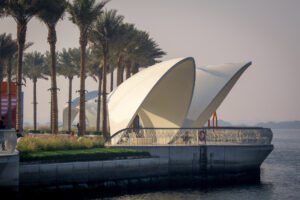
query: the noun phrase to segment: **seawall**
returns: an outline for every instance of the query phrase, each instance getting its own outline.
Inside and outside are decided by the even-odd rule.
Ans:
[[[0,154],[0,188],[6,190],[18,190],[19,182],[19,153],[16,151],[12,153],[2,154]]]
[[[208,181],[221,180],[221,182],[228,180],[241,180],[241,177],[248,177],[252,178],[253,173],[259,176],[260,165],[273,149],[271,142],[272,138],[272,133],[270,129],[254,128],[250,129],[226,128],[228,129],[207,130],[206,140],[200,140],[199,130],[181,130],[185,133],[177,136],[172,144],[161,144],[153,143],[157,138],[151,134],[150,135],[144,134],[134,135],[140,137],[129,137],[125,139],[123,144],[113,145],[116,148],[127,148],[148,151],[152,156],[148,158],[143,158],[116,160],[88,161],[82,162],[48,163],[19,163],[19,155],[15,148],[15,133],[11,131],[6,131],[1,141],[5,148],[1,148],[0,165],[0,188],[27,188],[50,187],[54,188],[67,187],[76,187],[80,185],[100,185],[106,187],[122,185],[140,185],[141,182],[146,183],[153,182],[153,185],[160,184],[164,179],[169,185],[175,179],[179,177],[180,182],[185,182],[182,180],[189,180],[186,182],[192,182],[196,180],[201,183],[205,183]],[[187,141],[184,137],[188,131],[191,133]],[[148,136],[151,136],[151,144],[143,144],[149,140]],[[159,141],[170,141],[169,137]],[[132,141],[139,143],[132,145]],[[125,132],[124,137],[127,137]]]
[[[208,146],[198,145],[188,146],[143,146],[135,147],[121,146],[128,148],[149,151],[153,158],[114,160],[64,163],[38,164],[30,164],[22,163],[20,166],[20,187],[27,187],[35,186],[44,187],[62,187],[66,186],[71,187],[82,184],[98,184],[108,186],[122,184],[130,184],[131,181],[149,181],[155,179],[171,179],[180,176],[189,178],[189,180],[194,178],[201,181],[207,181],[221,178],[222,179],[236,177],[254,172],[258,172],[261,164],[266,157],[273,149],[273,145],[226,145],[222,146],[206,145]]]

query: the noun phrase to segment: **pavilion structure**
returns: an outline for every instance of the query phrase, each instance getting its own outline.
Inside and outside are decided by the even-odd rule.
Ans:
[[[196,67],[193,57],[186,57],[182,58],[178,58],[158,63],[143,70],[126,80],[108,95],[108,123],[111,135],[121,130],[135,126],[147,128],[199,128],[204,126],[217,109],[243,73],[251,64],[251,62],[235,63],[229,63],[217,65],[209,65],[202,67]],[[87,95],[86,112],[87,126],[95,127],[96,121],[96,104],[97,92],[93,91]],[[79,109],[78,99],[74,99],[72,103],[72,121],[76,121]],[[67,128],[67,105],[63,112],[63,120],[64,128]],[[120,133],[117,137],[114,137],[112,143],[117,143],[122,136]],[[138,123],[135,122],[138,118]]]

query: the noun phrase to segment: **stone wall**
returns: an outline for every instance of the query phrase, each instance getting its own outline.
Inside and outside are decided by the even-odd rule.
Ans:
[[[18,190],[19,182],[19,153],[17,152],[13,152],[15,153],[0,154],[0,189],[11,190]]]
[[[15,149],[17,141],[17,138],[16,133],[14,129],[1,129],[0,132],[0,190],[4,189],[5,190],[18,190],[19,182],[19,152]]]
[[[100,161],[80,162],[45,164],[21,164],[20,169],[20,186],[31,186],[35,185],[44,186],[51,186],[70,185],[86,183],[101,183],[122,180],[129,180],[156,177],[193,176],[201,176],[205,177],[210,176],[216,176],[220,174],[237,174],[243,172],[258,170],[262,162],[273,149],[273,145],[209,145],[205,146],[201,145],[192,145],[188,146],[151,146],[125,147],[129,148],[149,151],[153,158]]]
[[[254,169],[258,169],[264,160],[273,149],[273,145],[189,145],[191,146],[184,145],[179,146],[122,146],[122,148],[128,148],[147,151],[153,156],[157,156],[168,161],[169,165],[169,174],[191,174],[214,173],[219,172],[223,173],[231,172],[235,173]]]
[[[87,183],[96,183],[127,179],[134,179],[146,177],[159,176],[164,176],[168,174],[168,164],[167,160],[159,158],[144,158],[142,159],[111,160],[103,161],[73,162],[67,163],[41,164],[21,164],[20,169],[20,186],[30,186],[34,185],[45,186],[52,186],[67,185]]]

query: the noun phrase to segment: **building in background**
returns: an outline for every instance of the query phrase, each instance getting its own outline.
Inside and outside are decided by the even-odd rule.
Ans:
[[[8,94],[7,87],[8,89],[8,84],[7,82],[3,82],[1,86],[1,108],[0,106],[1,112],[1,117],[5,118],[4,119],[5,128],[6,126],[7,128],[8,120]],[[12,128],[15,128],[16,120],[16,83],[14,82],[12,82],[11,87],[11,103],[12,121]],[[23,115],[23,92],[22,94],[22,117]],[[23,123],[23,119],[22,122],[20,123]]]

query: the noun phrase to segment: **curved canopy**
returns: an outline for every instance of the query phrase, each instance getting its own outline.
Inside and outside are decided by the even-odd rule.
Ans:
[[[73,99],[71,103],[71,123],[73,122],[77,115],[79,111],[79,97]],[[68,105],[67,103],[64,107],[63,112],[63,127],[66,131],[68,128]],[[86,101],[90,101],[94,102],[94,99],[98,97],[97,96],[98,92],[96,91],[91,91],[86,94]],[[90,113],[89,112],[89,108],[91,108],[91,106],[87,106],[86,115],[87,115],[87,119],[96,119],[93,117],[97,115],[93,114],[96,112]],[[94,110],[93,108],[92,110]],[[97,120],[93,120],[95,121]]]
[[[144,70],[131,77],[120,85],[113,93],[110,97],[108,104],[109,117],[110,133],[112,134],[124,128],[129,127],[136,115],[139,115],[144,127],[181,127],[183,123],[191,102],[195,80],[195,64],[193,58],[179,58],[159,63]]]
[[[134,75],[125,81],[112,92],[108,97],[108,121],[111,135],[123,129],[131,126],[136,116],[138,116],[143,127],[152,128],[178,128],[182,127],[193,128],[203,127],[212,114],[219,106],[242,74],[251,64],[251,62],[245,63],[231,63],[219,65],[210,65],[203,67],[195,67],[195,63],[192,57],[174,59],[159,63],[145,69]],[[96,125],[96,106],[97,91],[87,94],[86,111],[87,127],[93,127]],[[78,98],[72,101],[72,121],[78,114]],[[64,124],[65,129],[67,126],[67,105],[63,112]],[[121,136],[114,137],[112,143],[117,142]]]
[[[232,63],[217,65],[210,65],[203,67],[196,67],[196,80],[193,98],[187,117],[185,121],[184,127],[189,127],[193,128],[198,127],[202,127],[207,121],[213,113],[219,106],[242,74],[251,64],[251,62],[246,63]]]

